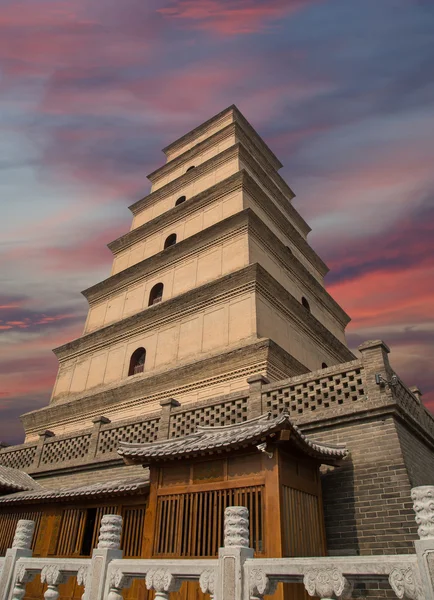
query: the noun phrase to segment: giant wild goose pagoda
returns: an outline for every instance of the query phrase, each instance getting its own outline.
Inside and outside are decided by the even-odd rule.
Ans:
[[[357,356],[348,348],[344,333],[350,318],[324,288],[327,266],[306,241],[310,228],[292,204],[294,193],[278,172],[282,164],[236,107],[231,106],[164,148],[167,162],[148,176],[152,186],[149,194],[131,205],[132,229],[108,245],[114,256],[111,276],[82,292],[90,305],[83,335],[54,350],[60,364],[49,406],[23,415],[25,443],[0,449],[0,556],[11,544],[18,519],[34,519],[33,556],[80,557],[92,554],[103,514],[123,515],[122,549],[126,557],[159,558],[214,557],[222,544],[224,508],[245,505],[250,513],[250,545],[258,557],[339,556],[411,553],[417,536],[409,490],[415,486],[434,483],[434,418],[422,403],[420,389],[404,384],[389,363],[389,348],[381,339],[360,344]],[[304,588],[296,584],[280,584],[276,594],[283,598],[304,598]],[[175,596],[181,599],[203,598],[196,582],[186,582]],[[84,590],[74,579],[62,586],[61,599],[80,598]],[[126,600],[149,597],[143,582],[137,580],[124,594]],[[27,586],[26,598],[41,598],[42,584],[38,577]]]

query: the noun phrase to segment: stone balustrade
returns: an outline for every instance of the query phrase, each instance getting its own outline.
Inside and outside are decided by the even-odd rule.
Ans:
[[[272,595],[280,582],[303,584],[309,595],[326,600],[351,598],[358,585],[366,583],[387,583],[397,598],[415,600],[434,600],[434,486],[422,486],[411,490],[420,539],[415,541],[415,554],[397,555],[341,557],[269,558],[254,558],[253,549],[249,548],[248,511],[243,507],[230,507],[225,510],[224,545],[216,559],[124,559],[120,548],[122,520],[118,515],[105,515],[102,520],[97,548],[93,550],[92,557],[80,559],[51,558],[32,558],[30,549],[33,527],[33,521],[19,521],[13,546],[0,561],[0,600],[23,600],[27,584],[38,574],[47,586],[44,596],[45,600],[58,600],[59,594],[58,586],[74,576],[85,589],[82,600],[122,600],[122,590],[130,587],[134,579],[142,579],[158,600],[168,600],[171,593],[178,591],[183,581],[198,581],[202,592],[210,595],[212,600],[261,600],[266,595]]]

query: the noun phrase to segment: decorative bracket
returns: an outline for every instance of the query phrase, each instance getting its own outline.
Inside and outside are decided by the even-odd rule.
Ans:
[[[406,569],[394,568],[389,575],[389,582],[394,592],[399,599],[422,600],[422,594],[420,586],[417,582],[413,569],[410,567]]]
[[[210,595],[211,600],[214,600],[215,588],[216,578],[216,574],[213,569],[209,569],[202,572],[199,579],[199,583],[202,593]]]
[[[273,595],[276,590],[278,582],[273,580],[270,580],[266,574],[262,569],[252,569],[249,574],[249,591],[251,600],[262,600],[263,596],[268,595]]]
[[[169,600],[169,594],[172,592],[178,592],[182,582],[178,579],[174,577],[168,569],[160,568],[154,568],[149,571],[146,576],[146,586],[148,590],[153,589],[155,592],[155,600]]]
[[[310,596],[317,596],[323,599],[336,599],[338,600],[348,598],[352,595],[353,584],[349,581],[336,569],[331,568],[317,569],[308,570],[304,576],[303,582],[307,591]]]

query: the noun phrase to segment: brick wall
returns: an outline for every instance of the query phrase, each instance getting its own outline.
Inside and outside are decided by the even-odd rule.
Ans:
[[[408,475],[411,487],[426,485],[432,485],[434,482],[434,449],[433,442],[429,445],[415,435],[403,424],[397,421],[397,430]]]
[[[405,463],[394,416],[375,417],[361,421],[337,425],[332,428],[321,430],[317,429],[310,434],[317,439],[331,443],[345,443],[351,452],[351,459],[341,466],[324,472],[322,478],[328,550],[334,554],[358,554],[362,555],[408,553],[414,552],[413,541],[418,538],[410,494],[411,486]]]

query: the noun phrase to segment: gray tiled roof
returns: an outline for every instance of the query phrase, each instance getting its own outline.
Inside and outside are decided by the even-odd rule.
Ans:
[[[143,477],[124,480],[118,480],[101,483],[97,483],[77,488],[69,489],[48,489],[38,486],[38,489],[33,491],[24,491],[0,497],[0,504],[18,503],[26,501],[59,501],[78,497],[87,498],[107,495],[124,494],[130,494],[149,487],[149,478],[144,470]]]
[[[344,445],[328,445],[316,442],[304,435],[298,427],[292,423],[287,412],[283,412],[274,419],[268,414],[239,424],[216,427],[204,427],[198,426],[196,432],[186,437],[149,443],[131,443],[121,442],[118,452],[128,464],[133,462],[147,464],[161,460],[166,460],[184,457],[211,454],[216,451],[229,450],[248,446],[265,441],[271,435],[284,429],[291,431],[290,442],[299,447],[302,451],[326,464],[333,463],[343,459],[349,454]]]
[[[41,487],[35,480],[26,473],[17,469],[0,465],[0,496],[4,494],[8,494],[11,492],[18,492],[41,489]]]

